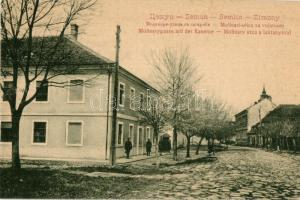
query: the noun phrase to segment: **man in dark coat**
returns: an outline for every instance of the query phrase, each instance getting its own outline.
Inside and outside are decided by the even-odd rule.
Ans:
[[[125,148],[126,158],[129,159],[130,152],[132,148],[132,144],[130,140],[130,139],[129,137],[125,143]]]
[[[152,145],[151,141],[149,138],[148,141],[146,143],[146,148],[147,156],[150,156]]]

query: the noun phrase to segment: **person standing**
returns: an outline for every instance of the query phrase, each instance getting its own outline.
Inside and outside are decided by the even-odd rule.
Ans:
[[[146,143],[146,148],[147,156],[150,156],[152,145],[150,138],[149,138],[147,142]]]
[[[129,137],[125,143],[125,148],[126,158],[129,159],[130,152],[132,148],[132,144],[130,140],[130,139]]]

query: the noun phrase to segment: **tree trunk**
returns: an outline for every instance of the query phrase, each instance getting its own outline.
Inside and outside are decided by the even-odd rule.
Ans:
[[[177,161],[177,128],[175,125],[173,128],[173,160]]]
[[[20,121],[21,115],[17,114],[13,114],[12,117],[12,169],[16,171],[19,171],[21,167],[19,151],[19,131]]]
[[[204,137],[201,137],[198,144],[196,151],[196,153],[194,154],[199,155],[199,152],[202,141]]]
[[[294,149],[295,154],[297,152],[297,148],[296,141],[295,137],[292,138]]]
[[[192,137],[186,136],[187,140],[187,148],[186,157],[189,158],[190,156],[190,138]]]
[[[288,152],[290,149],[289,144],[288,137],[285,137],[286,144]]]
[[[160,162],[159,149],[159,145],[158,147],[159,143],[158,141],[159,135],[159,134],[157,130],[156,129],[154,130],[155,134],[155,143],[156,141],[155,146],[155,151],[156,163],[156,167],[159,168],[160,166]]]

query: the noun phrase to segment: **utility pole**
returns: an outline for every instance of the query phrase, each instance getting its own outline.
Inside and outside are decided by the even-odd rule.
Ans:
[[[114,83],[113,99],[112,108],[113,112],[112,121],[112,132],[111,139],[110,158],[110,163],[113,167],[116,163],[116,139],[117,125],[117,121],[118,101],[118,93],[119,83],[118,78],[119,58],[120,38],[120,31],[121,33],[120,25],[117,25],[116,38],[116,57],[115,64]]]

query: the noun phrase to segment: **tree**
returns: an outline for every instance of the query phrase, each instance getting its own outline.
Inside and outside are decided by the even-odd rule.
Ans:
[[[152,126],[154,132],[155,144],[156,165],[159,169],[160,162],[159,161],[159,148],[158,146],[159,134],[165,125],[166,121],[166,117],[165,119],[166,113],[165,106],[164,102],[159,95],[150,95],[150,99],[145,102],[149,105],[143,105],[138,107],[138,110],[142,117],[141,116],[140,122],[144,124]],[[130,97],[133,98],[135,97]]]
[[[72,64],[71,56],[74,52],[71,50],[65,51],[63,47],[66,43],[64,36],[67,28],[77,17],[80,14],[91,7],[95,4],[95,0],[21,0],[4,0],[0,2],[2,7],[1,20],[1,34],[2,38],[1,43],[1,58],[2,62],[1,69],[1,78],[12,77],[12,87],[6,90],[1,82],[0,86],[4,96],[8,99],[12,120],[12,168],[18,171],[21,167],[19,152],[19,135],[20,121],[24,108],[30,104],[35,98],[40,90],[47,85],[50,86],[62,87],[69,86],[66,81],[55,81],[57,77],[78,72],[79,67]],[[32,94],[29,93],[29,87],[37,80],[41,81],[36,91]],[[48,37],[47,35],[54,32],[56,37]],[[25,83],[21,87],[20,83]]]
[[[168,122],[172,125],[173,129],[173,159],[177,161],[177,144],[178,124],[180,116],[188,109],[188,98],[193,87],[201,78],[196,76],[196,70],[195,65],[187,49],[183,50],[170,49],[166,49],[160,52],[154,53],[153,52],[150,62],[151,65],[155,68],[156,72],[157,84],[163,97],[168,103],[168,111],[167,115]]]

